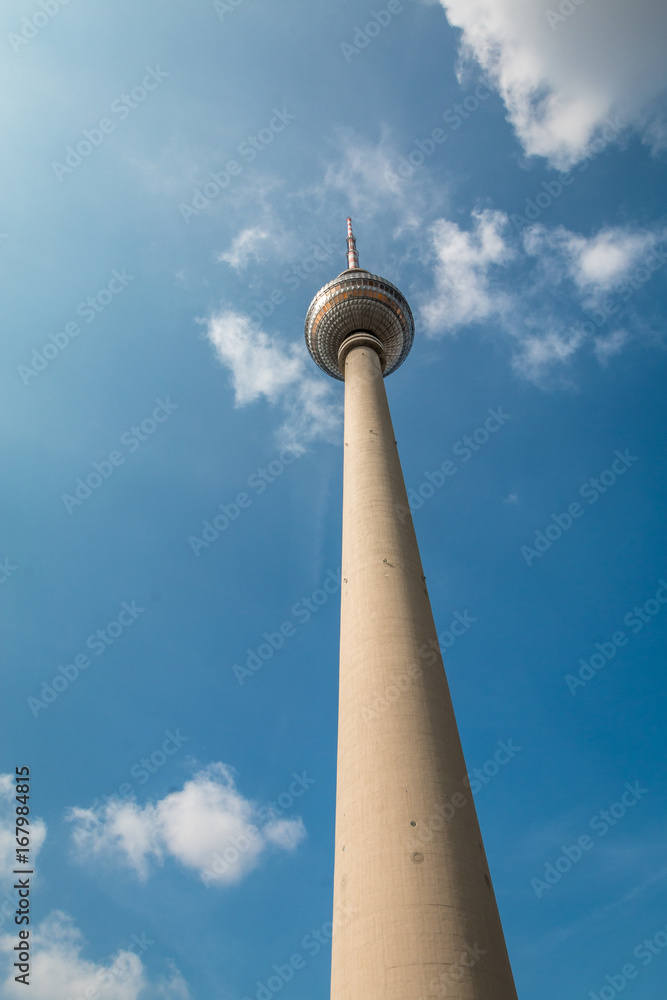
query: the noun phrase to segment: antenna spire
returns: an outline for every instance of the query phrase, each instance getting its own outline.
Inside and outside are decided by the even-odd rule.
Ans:
[[[354,235],[353,236],[351,217],[347,217],[347,251],[348,269],[359,269],[359,258]]]

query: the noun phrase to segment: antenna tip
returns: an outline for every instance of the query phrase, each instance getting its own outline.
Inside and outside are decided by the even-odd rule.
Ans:
[[[356,242],[352,230],[351,217],[347,217],[347,250],[348,268],[358,268],[359,264],[358,253],[356,247]]]

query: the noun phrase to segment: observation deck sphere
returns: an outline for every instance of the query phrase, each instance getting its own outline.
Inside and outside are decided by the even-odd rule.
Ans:
[[[401,365],[410,351],[414,338],[414,321],[411,310],[403,294],[389,281],[364,269],[354,267],[345,270],[336,278],[323,286],[312,300],[306,317],[305,336],[307,346],[313,360],[326,373],[337,380],[344,380],[338,361],[338,351],[344,340],[353,333],[368,332],[381,341],[386,357],[383,373],[385,377]]]

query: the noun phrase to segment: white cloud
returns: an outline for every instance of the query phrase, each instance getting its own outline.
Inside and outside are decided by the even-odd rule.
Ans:
[[[544,156],[558,169],[566,169],[595,151],[595,140],[604,130],[609,117],[622,129],[625,122],[635,127],[654,150],[667,148],[667,128],[663,102],[667,89],[667,62],[664,57],[667,31],[663,0],[564,0],[563,4],[555,0],[440,0],[451,24],[461,29],[463,57],[476,59],[502,96],[519,140],[528,154]]]
[[[30,984],[27,992],[24,984],[14,982],[16,953],[13,949],[18,940],[15,934],[0,937],[0,961],[9,969],[3,984],[2,996],[8,1000],[23,997],[29,992],[31,1000],[70,1000],[84,996],[91,1000],[191,1000],[191,995],[181,975],[172,964],[169,969],[169,975],[153,983],[147,980],[141,958],[132,951],[133,943],[126,949],[119,950],[112,958],[100,964],[83,958],[81,954],[85,943],[81,933],[70,916],[60,911],[54,911],[33,929],[30,941],[31,960]]]
[[[302,448],[303,443],[319,437],[331,439],[339,427],[341,416],[341,404],[336,403],[333,388],[327,381],[317,375],[304,345],[285,345],[263,331],[245,314],[226,309],[208,319],[207,337],[215,349],[218,359],[230,372],[237,406],[242,406],[264,396],[273,404],[280,403],[286,413],[286,417],[278,432],[281,445],[295,445]]]
[[[295,345],[283,346],[272,337],[265,333],[245,314],[226,310],[212,317],[208,322],[207,335],[214,348],[219,359],[231,372],[236,404],[241,406],[255,400],[263,394],[273,404],[292,385],[302,376],[304,361]]]
[[[560,227],[549,229],[539,224],[526,228],[512,246],[504,234],[508,218],[501,212],[472,212],[472,228],[466,231],[447,219],[438,219],[427,232],[434,285],[419,309],[426,332],[433,336],[489,320],[509,337],[513,351],[512,365],[517,372],[538,384],[563,370],[581,348],[592,349],[601,365],[622,351],[640,325],[631,297],[663,267],[667,257],[660,243],[667,237],[664,229],[646,230],[627,226],[607,227],[588,236]],[[621,330],[619,320],[625,313],[625,328]]]
[[[632,230],[628,228],[606,229],[588,239],[576,235],[572,240],[569,247],[571,255],[570,273],[580,290],[596,296],[611,290],[629,276],[637,267],[648,259],[652,270],[659,268],[660,262],[650,258],[650,252],[660,240],[663,234]]]
[[[16,814],[16,806],[23,804],[16,801],[16,786],[14,776],[6,774],[0,774],[0,877],[4,880],[9,878],[16,865],[16,853],[17,849],[15,824]],[[46,837],[47,829],[46,825],[42,819],[36,817],[30,812],[29,816],[30,846],[29,856],[31,863],[34,863]]]
[[[573,281],[581,293],[592,297],[590,305],[596,297],[611,290],[630,275],[664,236],[664,233],[633,229],[629,227],[608,227],[588,237],[571,231],[562,226],[549,230],[539,224],[524,231],[524,247],[529,255],[551,264],[550,275],[552,280],[556,277],[559,264],[563,273]],[[659,261],[653,260],[652,269],[658,269]]]
[[[261,250],[266,247],[267,241],[273,241],[271,235],[266,229],[259,227],[251,227],[243,230],[234,238],[228,250],[219,253],[217,259],[221,262],[226,262],[235,270],[243,270],[252,258],[259,262],[264,259]]]
[[[223,763],[212,763],[187,781],[182,790],[171,793],[154,804],[150,803],[142,807],[133,800],[112,800],[105,805],[90,809],[72,808],[66,817],[74,824],[73,839],[80,857],[107,857],[120,860],[142,880],[147,878],[153,864],[162,864],[166,858],[173,858],[185,867],[198,872],[205,884],[222,885],[236,883],[256,867],[270,845],[286,850],[294,850],[306,834],[301,818],[279,819],[272,812],[243,797],[235,786],[231,771]]]
[[[427,333],[434,335],[486,319],[505,310],[508,302],[506,294],[492,285],[492,273],[494,266],[507,264],[515,254],[505,241],[503,231],[507,223],[507,216],[500,211],[485,210],[473,213],[473,230],[461,230],[457,224],[446,219],[439,219],[429,229],[431,248],[436,260],[434,269],[435,287],[428,301],[420,309]]]
[[[580,288],[590,287],[601,290],[608,290],[634,267],[653,239],[650,234],[627,232],[617,229],[610,229],[601,232],[589,240],[579,238],[573,246],[576,268],[573,276]]]

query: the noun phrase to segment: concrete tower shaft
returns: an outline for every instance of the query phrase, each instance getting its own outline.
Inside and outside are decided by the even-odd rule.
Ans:
[[[384,386],[382,330],[367,329],[348,332],[339,346],[340,370],[345,382],[343,539],[340,654],[340,683],[331,1000],[433,1000],[450,996],[462,1000],[516,1000],[516,993],[471,793],[464,783],[466,768],[444,671]]]
[[[517,1000],[472,796],[464,781],[466,770],[403,479],[378,355],[370,345],[351,348],[345,358],[345,423],[339,727],[331,1000],[420,1000],[449,997],[471,1000]]]

